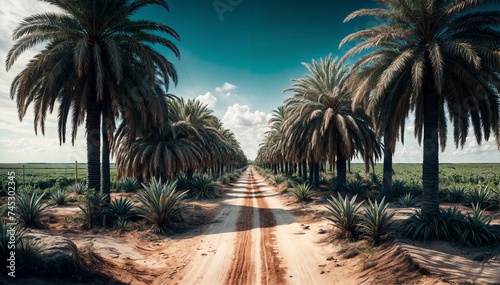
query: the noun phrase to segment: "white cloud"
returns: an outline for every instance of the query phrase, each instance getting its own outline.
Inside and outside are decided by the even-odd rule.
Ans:
[[[195,98],[195,100],[197,100],[202,103],[207,105],[208,108],[213,109],[214,109],[216,105],[217,99],[211,92],[208,92],[203,95],[200,95]]]
[[[215,89],[216,92],[223,95],[228,97],[232,95],[234,95],[234,94],[230,92],[233,91],[237,89],[238,87],[228,82],[226,82],[221,86],[217,86]]]
[[[257,110],[253,112],[250,107],[246,105],[235,104],[229,107],[221,120],[226,128],[230,130],[234,133],[236,138],[240,143],[243,150],[249,159],[255,159],[258,150],[258,146],[264,137],[265,132],[268,130],[268,121],[271,115]]]

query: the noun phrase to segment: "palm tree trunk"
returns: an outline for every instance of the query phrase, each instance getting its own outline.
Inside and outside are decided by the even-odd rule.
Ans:
[[[302,179],[304,183],[307,181],[307,162],[308,161],[304,160],[302,162]]]
[[[105,124],[104,120],[103,118],[102,127],[102,171],[102,192],[106,197],[105,201],[106,207],[110,202],[110,189],[111,185],[110,178],[110,152],[108,135]]]
[[[87,105],[86,123],[87,139],[87,174],[88,188],[93,189],[96,193],[100,191],[101,186],[100,165],[100,148],[101,140],[100,136],[101,132],[101,123],[100,125],[101,117],[101,112],[99,103],[97,103],[95,99],[89,98]]]
[[[317,162],[313,164],[313,186],[316,188],[320,187],[319,186],[319,180],[320,164],[321,163]]]
[[[337,159],[336,163],[337,171],[337,191],[338,191],[344,187],[344,183],[346,182],[346,158],[341,154],[340,150],[338,151],[337,152]]]
[[[434,84],[432,80],[427,80],[425,86],[428,87],[424,89],[424,103],[423,107],[424,119],[423,150],[422,182],[423,186],[423,190],[422,197],[423,201],[422,206],[422,211],[423,215],[429,218],[439,214],[439,195],[438,191],[439,183],[439,152],[438,129],[438,111],[439,97],[433,89]]]
[[[314,164],[311,160],[309,163],[309,179],[308,183],[311,185],[313,185],[314,181]]]
[[[379,201],[380,200],[384,197],[386,197],[386,200],[389,201],[392,199],[392,178],[393,174],[392,169],[392,154],[391,150],[388,146],[387,141],[389,139],[384,139],[386,140],[384,144],[385,145],[384,150],[383,172],[383,176],[382,187],[379,197]]]

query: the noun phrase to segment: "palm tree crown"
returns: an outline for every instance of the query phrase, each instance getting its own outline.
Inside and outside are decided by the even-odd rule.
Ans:
[[[352,41],[360,40],[355,46],[345,54],[344,60],[361,53],[353,68],[349,83],[354,94],[353,104],[363,104],[375,123],[378,135],[386,136],[385,140],[392,149],[398,136],[403,140],[405,122],[411,112],[415,114],[415,135],[419,142],[424,142],[423,178],[424,195],[423,214],[434,215],[438,213],[438,160],[439,145],[443,151],[447,143],[448,117],[453,127],[454,140],[457,147],[464,146],[471,124],[478,143],[494,135],[500,146],[500,74],[500,29],[500,14],[498,10],[488,9],[488,5],[494,4],[498,1],[456,0],[379,0],[380,8],[358,10],[349,15],[345,21],[361,16],[372,16],[381,21],[379,25],[351,34],[344,39],[341,44]]]
[[[151,46],[156,44],[166,47],[179,57],[179,50],[164,34],[179,40],[178,34],[168,26],[148,20],[135,20],[130,17],[138,10],[149,5],[157,5],[169,10],[165,0],[135,0],[131,1],[115,0],[102,1],[88,0],[73,1],[69,0],[40,0],[54,5],[61,9],[63,13],[50,13],[38,14],[25,18],[13,33],[13,38],[16,42],[9,52],[6,59],[6,67],[8,71],[22,53],[33,46],[44,43],[44,47],[14,79],[11,88],[11,97],[16,98],[19,116],[22,121],[29,105],[34,104],[34,117],[35,133],[40,126],[43,135],[47,112],[51,112],[58,103],[58,129],[60,142],[64,144],[66,137],[66,124],[71,112],[72,144],[76,137],[78,126],[86,121],[88,170],[89,188],[100,189],[99,161],[100,147],[100,118],[102,113],[107,121],[105,127],[112,131],[114,127],[114,117],[118,116],[123,109],[132,108],[138,109],[142,114],[158,114],[162,112],[155,90],[150,87],[160,80],[164,89],[168,88],[169,81],[177,82],[177,75],[173,64]],[[155,116],[156,120],[163,116]]]

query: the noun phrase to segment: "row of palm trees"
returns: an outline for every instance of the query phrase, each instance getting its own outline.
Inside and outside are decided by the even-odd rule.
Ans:
[[[199,144],[189,141],[195,136],[208,141],[209,130],[199,135],[192,133],[200,130],[195,127],[191,130],[182,130],[181,121],[191,120],[180,109],[197,104],[174,101],[167,91],[171,82],[178,84],[177,72],[171,61],[154,47],[163,47],[176,57],[180,58],[179,50],[171,39],[180,40],[179,35],[170,27],[158,22],[133,17],[137,11],[151,5],[169,10],[165,0],[108,0],[104,1],[90,0],[39,0],[56,6],[63,12],[36,14],[25,18],[13,32],[15,43],[8,53],[6,60],[7,72],[23,52],[39,44],[44,44],[43,48],[31,59],[27,65],[14,79],[11,86],[11,98],[16,100],[20,121],[25,116],[29,106],[33,105],[35,133],[40,129],[44,135],[47,114],[57,108],[59,140],[61,144],[66,142],[66,128],[69,118],[71,123],[71,141],[74,145],[79,125],[85,124],[87,145],[88,187],[106,194],[110,192],[109,158],[111,150],[115,152],[120,175],[140,174],[147,176],[164,176],[169,177],[183,170],[192,170],[218,163],[235,163],[243,160],[241,150],[230,133],[222,129],[220,122],[206,123],[210,127],[218,130],[219,145],[213,146],[219,154],[206,154]],[[200,161],[211,160],[208,164],[186,162],[196,158]],[[186,153],[196,151],[200,154],[188,157]],[[197,147],[188,147],[182,144],[183,140]],[[228,151],[228,158],[221,159],[223,151]],[[135,171],[131,164],[138,162]],[[177,111],[175,104],[183,105]],[[116,120],[122,121],[117,129]],[[137,171],[142,166],[147,168],[143,171]],[[153,156],[150,151],[154,148],[156,152]],[[173,148],[163,146],[174,144]],[[202,109],[201,105],[194,108]]]
[[[277,118],[272,120],[271,130],[259,152],[258,163],[276,162],[282,159],[293,162],[308,160],[312,162],[336,157],[338,175],[343,176],[343,158],[351,159],[355,149],[366,160],[371,156],[379,158],[378,143],[373,140],[373,131],[384,146],[384,172],[383,193],[390,189],[392,176],[391,165],[397,139],[404,143],[405,120],[411,115],[415,116],[415,135],[419,143],[423,143],[423,155],[422,174],[423,196],[422,214],[428,218],[439,214],[438,181],[439,167],[439,151],[445,149],[447,141],[448,123],[452,124],[455,145],[463,147],[469,134],[469,128],[473,128],[477,144],[494,137],[500,149],[500,28],[500,11],[498,1],[490,0],[378,0],[379,8],[357,10],[346,17],[345,22],[361,16],[370,16],[376,18],[378,24],[347,36],[340,45],[356,42],[340,61],[331,61],[329,57],[318,64],[313,61],[313,68],[307,66],[311,74],[302,79],[296,80],[293,88],[294,96],[285,103],[285,115],[281,127],[275,127]],[[361,133],[360,127],[366,127],[366,134],[358,141],[375,142],[371,148],[356,143],[354,134]],[[368,115],[373,125],[373,130],[362,116],[359,110]],[[327,74],[328,65],[338,65],[333,73]],[[345,61],[356,58],[352,66],[341,66]],[[338,107],[344,101],[345,109]]]

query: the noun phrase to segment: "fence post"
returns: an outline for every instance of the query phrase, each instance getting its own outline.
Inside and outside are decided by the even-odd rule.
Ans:
[[[78,170],[77,161],[75,161],[75,183],[79,182],[78,181]]]

